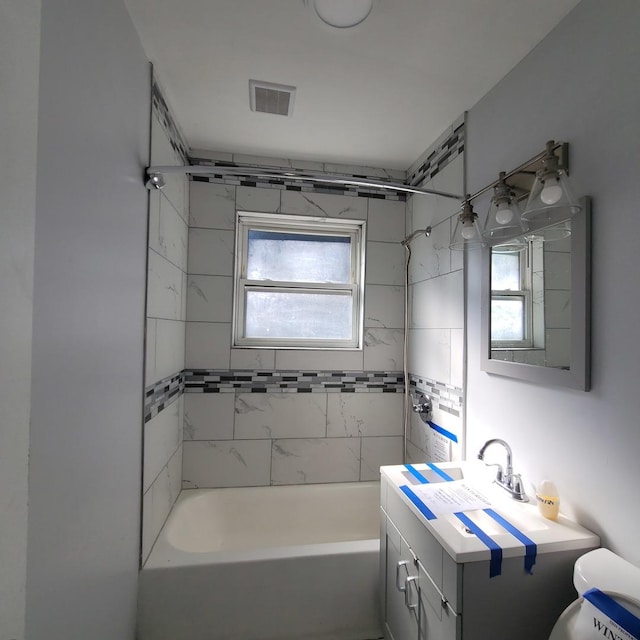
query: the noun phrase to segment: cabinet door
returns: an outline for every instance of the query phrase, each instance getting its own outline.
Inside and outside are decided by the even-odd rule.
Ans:
[[[419,597],[418,580],[418,571],[414,557],[406,543],[390,521],[388,521],[386,540],[386,582],[385,589],[386,593],[384,614],[385,620],[385,631],[386,637],[395,640],[418,640],[418,601]]]
[[[419,640],[460,640],[461,634],[460,616],[456,614],[448,604],[435,584],[422,565],[418,565],[419,588]]]

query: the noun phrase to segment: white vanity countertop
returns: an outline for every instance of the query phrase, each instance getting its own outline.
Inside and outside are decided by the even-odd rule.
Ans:
[[[537,545],[537,554],[585,548],[589,549],[599,546],[599,537],[561,514],[556,521],[549,520],[540,515],[534,499],[525,504],[512,499],[507,492],[492,481],[495,476],[495,467],[488,467],[479,461],[439,463],[435,466],[455,479],[462,478],[465,484],[480,492],[491,502],[491,508]],[[384,509],[387,503],[387,491],[394,491],[434,536],[455,562],[460,563],[486,560],[490,553],[487,545],[474,534],[469,532],[463,522],[455,514],[441,514],[435,519],[427,519],[399,487],[407,486],[413,491],[424,484],[409,471],[405,465],[381,466],[381,504]],[[471,520],[502,549],[503,557],[516,557],[525,555],[525,545],[482,510],[470,510],[463,513]],[[432,482],[439,482],[443,480],[425,463],[418,463],[410,466]]]

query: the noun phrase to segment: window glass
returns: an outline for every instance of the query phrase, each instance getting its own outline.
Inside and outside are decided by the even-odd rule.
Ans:
[[[349,237],[276,232],[250,229],[248,233],[248,245],[247,278],[253,280],[264,280],[321,283],[325,282],[346,283],[350,282],[351,260],[351,242]]]
[[[491,340],[496,341],[521,341],[525,339],[525,301],[524,297],[516,296],[505,298],[493,297],[491,303]]]
[[[260,291],[248,290],[246,301],[246,314],[245,335],[250,338],[293,338],[350,340],[352,331],[352,299],[349,294],[339,295],[328,293],[305,293],[278,291]]]
[[[522,286],[521,283],[521,266],[520,268],[521,253],[502,253],[492,252],[491,286],[492,290],[520,290]]]

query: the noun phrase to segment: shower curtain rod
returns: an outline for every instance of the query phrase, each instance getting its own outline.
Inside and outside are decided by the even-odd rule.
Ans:
[[[352,178],[337,174],[318,174],[301,171],[282,169],[268,169],[241,165],[231,166],[190,165],[178,166],[169,166],[159,165],[146,168],[147,178],[146,185],[148,189],[155,188],[161,189],[165,183],[164,176],[169,174],[188,175],[234,175],[268,179],[275,178],[280,178],[288,180],[307,181],[348,186],[355,186],[408,193],[434,195],[463,201],[464,196],[431,189],[424,189],[404,184],[366,178]]]

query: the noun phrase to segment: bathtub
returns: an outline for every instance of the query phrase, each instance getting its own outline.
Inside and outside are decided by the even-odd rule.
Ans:
[[[363,482],[265,487],[184,490],[180,495],[140,574],[139,589],[138,640],[371,640],[382,636],[379,614],[378,578],[379,572],[379,482]]]

